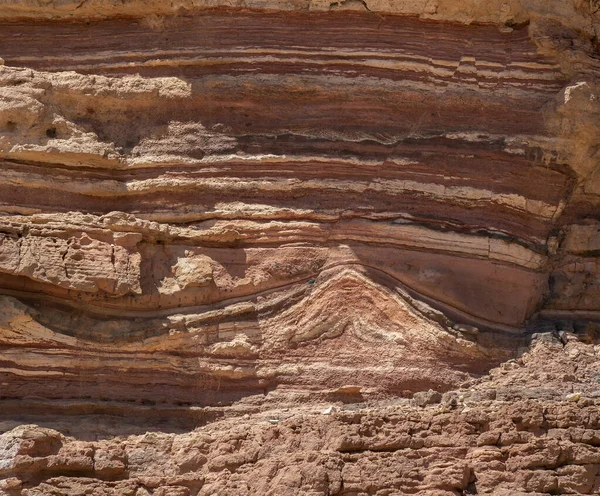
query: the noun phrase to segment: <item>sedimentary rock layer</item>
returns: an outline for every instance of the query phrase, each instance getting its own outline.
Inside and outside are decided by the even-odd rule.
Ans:
[[[163,340],[176,326],[212,346],[211,327],[196,327],[188,322],[227,322],[226,340],[240,333],[263,353],[292,333],[322,339],[331,328],[345,330],[350,314],[343,286],[350,281],[358,300],[398,299],[398,305],[384,317],[393,323],[411,298],[422,303],[412,307],[425,326],[460,327],[460,323],[517,334],[526,321],[541,311],[597,312],[595,221],[579,204],[594,201],[594,167],[582,141],[564,122],[579,110],[583,120],[595,111],[592,81],[572,83],[561,52],[538,49],[527,26],[462,25],[364,13],[257,12],[216,9],[156,19],[117,17],[94,21],[3,21],[0,38],[5,66],[0,69],[2,149],[0,281],[5,294],[42,307],[40,324],[55,332],[83,337],[91,341],[154,335]],[[322,324],[305,318],[317,295],[338,305]],[[367,330],[381,316],[366,304]],[[236,325],[237,314],[256,322]],[[278,321],[289,314],[293,320],[287,326]],[[56,40],[52,48],[35,40]],[[551,40],[557,29],[544,31]],[[446,313],[442,318],[429,305]]]
[[[399,399],[378,404],[361,402],[359,388],[354,388],[354,401],[333,407],[314,399],[306,404],[260,411],[254,404],[238,404],[235,411],[219,409],[198,411],[190,423],[199,427],[192,431],[165,421],[174,412],[162,411],[163,419],[153,419],[163,432],[148,432],[136,421],[121,420],[117,425],[97,417],[73,423],[50,411],[40,426],[1,422],[0,464],[0,490],[6,494],[73,495],[90,494],[249,495],[312,494],[316,495],[405,494],[448,496],[460,494],[531,495],[562,494],[596,494],[600,487],[600,421],[597,404],[598,346],[583,343],[571,336],[565,345],[542,334],[530,351],[463,389],[442,394],[431,391],[418,393],[413,400]]]
[[[282,494],[284,485],[290,494],[385,494],[386,488],[418,494],[466,494],[470,491],[596,491],[598,484],[594,383],[600,313],[600,197],[597,8],[593,2],[490,2],[478,6],[456,1],[260,3],[236,3],[88,2],[5,2],[0,9],[0,417],[4,431],[23,421],[82,424],[76,438],[92,432],[91,418],[100,419],[106,437],[123,433],[113,424],[135,416],[139,429],[188,429],[224,416],[296,408],[301,404],[375,404],[374,430],[351,412],[330,423],[308,416],[296,426],[310,438],[327,429],[339,430],[339,441],[311,445],[297,461],[308,474],[314,462],[329,467],[304,485],[259,464],[279,463],[233,439],[231,448],[189,435],[82,444],[57,432],[22,427],[0,437],[0,475],[9,478],[1,490],[28,495],[93,491],[168,494]],[[575,390],[587,388],[581,406],[566,403],[564,386],[542,395],[537,375],[514,376],[524,387],[499,399],[492,398],[474,413],[454,411],[464,391],[440,411],[410,410],[408,397],[430,389],[444,392],[467,385],[499,364],[527,353],[533,334],[557,337],[586,357],[584,375],[561,379]],[[453,433],[451,458],[427,474],[423,471],[442,452],[444,427]],[[406,475],[384,475],[371,483],[365,473],[403,461]],[[532,400],[510,421],[505,418],[512,402],[524,396]],[[531,351],[552,361],[551,348],[568,364],[560,344]],[[204,444],[187,463],[188,449],[168,451],[178,443]],[[550,420],[548,412],[572,412],[569,422]],[[525,425],[521,416],[541,409],[543,418]],[[263,424],[250,444],[275,434]],[[146,457],[130,446],[147,443],[154,454]],[[561,446],[557,434],[587,447]],[[144,480],[164,461],[160,479]],[[414,424],[399,426],[398,415],[410,415]],[[237,463],[216,455],[238,451]],[[584,418],[590,433],[577,437]],[[215,433],[231,427],[229,421],[214,426]],[[514,485],[507,473],[521,471]]]

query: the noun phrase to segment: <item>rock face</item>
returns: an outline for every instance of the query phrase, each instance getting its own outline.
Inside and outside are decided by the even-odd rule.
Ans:
[[[600,490],[600,354],[600,47],[600,4],[593,0],[519,0],[472,2],[460,0],[214,1],[10,0],[0,6],[0,433],[0,494],[130,494],[134,495],[243,494],[590,494]]]
[[[343,404],[323,410],[321,404],[300,405],[243,415],[224,410],[224,417],[192,431],[143,432],[133,419],[115,425],[87,417],[74,424],[63,419],[44,420],[54,428],[4,423],[5,433],[0,436],[0,487],[4,494],[53,495],[113,494],[134,495],[281,495],[286,494],[320,495],[414,494],[425,495],[489,494],[501,495],[541,494],[597,494],[600,489],[600,414],[597,383],[600,372],[600,347],[572,340],[565,344],[540,336],[530,351],[492,371],[486,379],[471,382],[468,389],[444,393],[427,406],[418,406],[419,400],[393,400],[370,405],[365,403]],[[577,393],[569,393],[574,385]]]

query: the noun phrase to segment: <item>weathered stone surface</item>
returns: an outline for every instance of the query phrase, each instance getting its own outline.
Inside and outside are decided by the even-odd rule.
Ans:
[[[0,467],[5,494],[182,494],[391,494],[451,495],[456,494],[596,494],[600,487],[600,415],[597,376],[599,370],[599,347],[575,341],[570,344],[585,356],[568,382],[549,373],[572,361],[568,347],[540,342],[509,367],[504,366],[452,393],[461,399],[455,403],[447,402],[423,407],[413,406],[406,400],[351,404],[339,402],[329,415],[322,415],[320,401],[260,411],[249,402],[240,403],[235,413],[222,410],[226,417],[190,431],[133,433],[144,429],[134,422],[109,429],[115,437],[105,436],[111,421],[82,418],[79,423],[68,423],[63,416],[48,416],[42,421],[64,432],[31,424],[10,429],[10,422],[3,422],[4,434],[0,435]],[[587,405],[570,403],[560,391],[576,385],[591,402]],[[516,400],[544,387],[553,392],[545,398]],[[534,382],[544,374],[543,387]],[[505,384],[511,384],[511,393],[503,392]],[[497,392],[497,399],[491,399],[490,391]],[[92,436],[93,442],[80,438]]]
[[[600,113],[599,54],[600,6],[596,0],[339,0],[181,0],[173,3],[150,0],[8,0],[0,10],[0,495],[93,494],[169,495],[250,494],[444,495],[467,494],[591,494],[600,491],[598,404],[600,317]]]

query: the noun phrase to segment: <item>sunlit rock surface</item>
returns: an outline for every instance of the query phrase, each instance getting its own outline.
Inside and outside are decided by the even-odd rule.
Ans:
[[[69,1],[5,0],[0,6],[0,428],[0,494],[315,495],[593,494],[600,490],[600,84],[600,5],[592,0],[473,2],[459,0],[315,1]]]

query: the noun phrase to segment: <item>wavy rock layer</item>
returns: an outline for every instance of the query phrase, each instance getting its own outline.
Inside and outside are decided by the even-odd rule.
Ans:
[[[225,415],[256,415],[257,409],[296,408],[300,405],[367,403],[386,413],[391,399],[457,388],[527,350],[533,333],[561,333],[561,341],[584,341],[592,358],[600,317],[600,196],[597,9],[593,2],[490,2],[480,8],[447,1],[248,4],[253,10],[196,2],[171,4],[136,1],[116,4],[90,0],[80,3],[19,1],[0,6],[0,401],[4,431],[20,420],[82,423],[75,436],[93,435],[90,418],[99,419],[105,436],[123,434],[114,423],[135,416],[139,429],[187,429]],[[193,436],[134,440],[164,454],[145,457],[118,444],[82,444],[54,431],[20,427],[0,439],[0,473],[10,478],[4,490],[29,494],[104,492],[172,494],[266,494],[346,494],[391,494],[386,490],[456,494],[460,491],[561,491],[581,475],[587,492],[597,489],[597,445],[593,432],[583,458],[561,452],[553,462],[514,466],[510,445],[523,442],[536,461],[560,427],[571,437],[580,419],[559,427],[546,418],[521,428],[503,424],[506,405],[490,398],[475,424],[452,412],[443,422],[472,437],[449,442],[457,452],[435,470],[427,467],[444,445],[436,420],[428,420],[427,434],[414,441],[414,427],[371,446],[371,428],[360,428],[346,449],[330,443],[312,445],[300,464],[309,474],[313,462],[329,467],[309,485],[269,467],[269,478],[250,467],[265,454],[220,456],[237,451],[208,441],[187,463],[188,445],[202,443]],[[401,483],[391,474],[370,483],[364,473],[396,463],[385,457],[348,453],[415,450]],[[532,394],[524,411],[566,411],[562,392]],[[511,487],[506,475],[478,476],[476,472],[525,470],[541,467],[553,473],[526,475]],[[512,441],[483,442],[481,454],[474,448],[495,421]],[[325,427],[309,419],[303,428],[309,437]],[[472,453],[485,457],[485,469],[470,466]],[[185,454],[161,447],[186,442]],[[181,484],[172,478],[191,473],[197,478]],[[537,390],[535,380],[528,374],[519,380]],[[590,391],[581,408],[596,408]],[[566,384],[595,381],[568,377]],[[88,487],[72,477],[91,477]],[[523,397],[510,393],[502,401]]]

